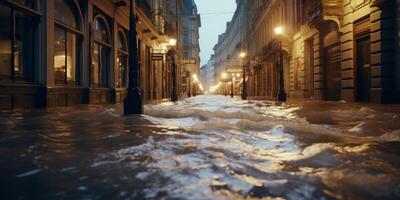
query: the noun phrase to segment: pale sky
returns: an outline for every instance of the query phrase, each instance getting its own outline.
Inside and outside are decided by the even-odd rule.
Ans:
[[[208,61],[210,57],[213,52],[213,46],[217,43],[218,39],[218,35],[224,32],[226,28],[226,23],[231,20],[232,17],[236,8],[236,0],[195,0],[199,13],[201,17],[201,22],[202,26],[200,29],[200,45],[201,51],[200,55],[201,59],[201,66],[205,65]]]

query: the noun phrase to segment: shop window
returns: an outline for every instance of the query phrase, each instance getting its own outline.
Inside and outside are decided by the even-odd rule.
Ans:
[[[116,87],[120,88],[121,87],[127,87],[127,79],[128,55],[127,41],[123,30],[119,30],[121,31],[118,31],[118,49],[117,66],[116,83]]]
[[[23,12],[18,6],[12,5],[8,6],[0,4],[0,57],[0,81],[23,81],[34,82],[34,56],[37,22],[37,13]]]
[[[92,79],[91,85],[97,87],[107,87],[108,85],[109,56],[111,47],[110,41],[111,41],[110,37],[110,33],[107,24],[106,19],[98,14],[94,21],[94,32],[93,30],[94,38],[92,64]]]
[[[73,5],[68,4],[66,0],[55,0],[55,10],[54,15],[55,19],[54,46],[54,62],[55,76],[54,74],[56,84],[76,84],[77,69],[78,61],[77,54],[78,56],[78,46],[79,38],[81,35],[79,28],[80,21],[78,16],[79,10]]]
[[[24,6],[32,9],[36,9],[38,7],[37,3],[38,5],[38,1],[34,0],[15,0],[13,1]]]

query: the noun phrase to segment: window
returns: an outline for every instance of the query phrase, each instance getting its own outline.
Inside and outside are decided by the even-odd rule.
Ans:
[[[0,76],[0,80],[5,81],[23,81],[34,82],[34,52],[35,46],[34,46],[36,34],[37,22],[37,14],[33,13],[25,12],[20,11],[19,7],[15,6],[10,7],[0,4]]]
[[[128,53],[127,42],[124,31],[123,30],[119,30],[121,31],[118,31],[118,49],[117,66],[116,83],[116,87],[127,87],[127,77]]]
[[[94,19],[94,33],[93,31],[94,38],[92,64],[92,72],[91,85],[99,87],[106,87],[108,83],[108,79],[107,74],[108,76],[109,56],[111,47],[111,43],[110,34],[105,18],[99,15]]]
[[[65,0],[55,0],[55,12],[54,10],[55,25],[54,40],[55,38],[54,49],[54,58],[55,80],[55,84],[76,84],[77,69],[78,61],[77,57],[78,53],[78,47],[79,37],[81,36],[79,28],[80,21],[76,13],[79,13],[78,9],[72,9],[77,8],[72,5],[68,4]]]
[[[13,1],[24,6],[32,9],[36,9],[38,7],[37,3],[38,5],[38,1],[34,0],[15,0]]]

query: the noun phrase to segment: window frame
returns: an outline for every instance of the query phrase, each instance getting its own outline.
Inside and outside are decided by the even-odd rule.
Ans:
[[[119,46],[118,45],[117,51],[117,59],[120,59],[120,54],[121,54],[126,57],[126,67],[124,75],[123,73],[119,74],[120,77],[124,76],[125,77],[125,81],[122,81],[120,84],[119,80],[115,81],[117,82],[116,86],[120,88],[123,88],[128,86],[128,74],[129,60],[128,45],[128,41],[125,33],[126,31],[122,28],[118,28],[117,32],[117,36],[118,44],[120,40],[125,43],[126,49],[127,50],[123,50],[123,48],[119,48]],[[117,65],[118,70],[117,73],[119,73],[121,72],[120,67],[121,66]],[[122,39],[120,37],[121,35],[119,34],[122,34]]]
[[[59,21],[53,16],[52,16],[54,20],[54,33],[52,34],[55,34],[55,29],[57,28],[63,30],[64,34],[65,41],[64,42],[65,50],[64,48],[65,56],[65,66],[64,83],[57,83],[56,79],[55,81],[55,85],[79,85],[78,72],[80,68],[80,54],[79,47],[81,44],[84,37],[84,33],[80,30],[82,30],[82,13],[80,9],[78,4],[74,1],[66,1],[67,4],[72,7],[72,11],[77,21],[77,28],[75,28],[69,25]],[[68,33],[75,35],[75,42],[76,46],[75,53],[75,62],[73,66],[75,69],[75,74],[74,81],[68,81],[68,63],[66,57],[67,59],[68,49],[68,42],[67,37],[68,39]],[[54,54],[53,58],[53,60],[55,56]],[[55,65],[53,67],[55,70]]]
[[[95,36],[94,34],[95,30],[95,25],[92,26],[93,39],[92,48],[92,52],[91,50],[92,56],[91,55],[92,60],[91,63],[93,63],[94,56],[94,49],[96,43],[98,45],[96,46],[100,49],[105,47],[108,51],[107,52],[107,56],[110,60],[110,54],[112,50],[112,39],[109,23],[107,19],[103,14],[99,13],[94,16],[93,20],[93,24],[95,24],[97,20],[101,20],[105,26],[106,27],[102,27],[107,30],[108,39],[110,43],[106,43],[105,41],[98,40]],[[99,63],[98,82],[100,83],[95,84],[93,80],[94,80],[94,66],[90,71],[90,76],[93,78],[90,78],[91,82],[89,86],[94,87],[104,88],[109,87],[109,79],[106,77],[106,82],[108,82],[104,84],[103,81],[104,76],[105,76],[109,75],[107,74],[102,73],[104,67],[106,67],[108,71],[110,67],[110,65],[109,60],[107,61],[109,62],[104,64],[100,57]],[[99,51],[100,55],[101,51]]]
[[[22,76],[17,76],[15,69],[16,64],[15,57],[17,49],[16,46],[18,41],[17,39],[16,16],[17,12],[27,15],[32,16],[36,22],[35,25],[37,30],[38,22],[42,16],[40,12],[26,6],[22,4],[12,1],[8,0],[1,4],[6,7],[10,10],[10,16],[9,16],[11,20],[10,25],[11,23],[10,32],[10,40],[11,46],[10,51],[10,59],[11,61],[9,67],[9,76],[0,76],[0,81],[6,81],[26,83],[36,82],[34,76],[32,80],[26,80],[28,75],[22,74]],[[36,60],[35,56],[32,56],[32,61],[33,73],[37,67]],[[33,49],[30,53],[34,54]],[[32,41],[33,44],[36,41]],[[34,37],[37,34],[35,33]],[[36,46],[38,45],[33,45]]]

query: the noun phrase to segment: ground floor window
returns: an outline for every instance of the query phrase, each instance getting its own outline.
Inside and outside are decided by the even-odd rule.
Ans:
[[[107,71],[108,61],[109,51],[109,47],[100,44],[95,42],[93,46],[93,60],[92,65],[93,63],[92,76],[92,86],[105,87],[107,86]]]
[[[55,48],[54,55],[55,77],[55,84],[72,84],[76,82],[76,67],[77,57],[76,53],[77,49],[77,37],[74,33],[70,32],[66,29],[55,27]]]
[[[120,88],[123,87],[127,87],[127,81],[128,55],[127,40],[125,36],[125,31],[121,30],[118,33],[118,49],[117,66],[116,83],[116,87]]]
[[[127,87],[127,71],[128,55],[123,52],[119,52],[118,55],[117,61],[118,65],[117,78],[117,87]]]
[[[36,33],[37,21],[36,17],[18,10],[17,9],[0,4],[0,70],[0,80],[17,80],[33,82],[34,80],[34,56]]]
[[[111,42],[111,36],[107,18],[103,14],[98,14],[94,19],[93,36],[94,36],[92,64],[91,80],[91,85],[95,87],[108,87],[109,81],[108,81],[110,65]]]

